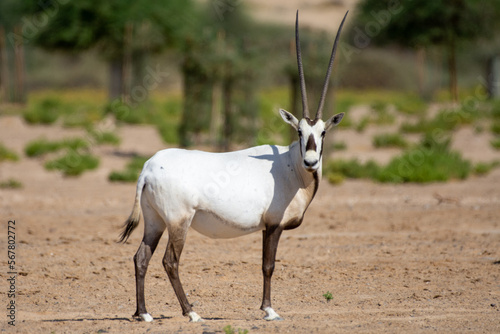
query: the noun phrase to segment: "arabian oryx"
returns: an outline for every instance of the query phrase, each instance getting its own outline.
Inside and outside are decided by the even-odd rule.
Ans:
[[[281,109],[280,113],[283,120],[297,130],[299,140],[287,146],[264,145],[227,153],[214,153],[177,149],[167,149],[158,152],[146,162],[138,181],[133,211],[125,224],[119,242],[125,242],[139,223],[142,208],[145,223],[143,239],[134,257],[136,281],[136,296],[137,308],[134,315],[148,322],[154,320],[145,307],[144,282],[149,262],[165,229],[168,231],[168,242],[163,264],[182,309],[183,315],[188,316],[192,322],[202,321],[201,317],[193,311],[180,282],[178,271],[179,262],[189,227],[211,238],[232,238],[263,230],[263,296],[261,308],[266,313],[265,320],[281,320],[280,316],[271,308],[271,278],[275,265],[275,258],[281,231],[296,228],[302,223],[305,212],[316,194],[322,173],[322,157],[324,136],[326,132],[341,121],[343,113],[338,114],[325,121],[321,120],[323,107],[340,33],[347,14],[343,19],[336,36],[319,104],[315,118],[311,119],[309,115],[299,39],[297,10],[295,30],[296,48],[303,112],[303,118],[299,121],[293,114]]]

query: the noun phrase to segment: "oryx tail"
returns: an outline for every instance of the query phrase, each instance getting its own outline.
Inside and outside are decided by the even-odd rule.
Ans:
[[[144,175],[142,173],[140,174],[136,190],[136,195],[134,203],[133,209],[129,217],[123,226],[123,230],[121,233],[117,242],[121,243],[125,243],[128,239],[131,234],[138,225],[140,221],[141,213],[141,198],[144,187],[146,183]]]

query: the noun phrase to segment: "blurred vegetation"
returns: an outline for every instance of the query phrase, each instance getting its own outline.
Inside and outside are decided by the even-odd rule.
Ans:
[[[134,156],[129,162],[126,166],[124,170],[120,171],[112,171],[109,176],[108,179],[113,182],[136,182],[145,163],[150,157],[140,156]]]
[[[440,141],[426,133],[419,144],[412,146],[401,154],[395,157],[385,166],[381,166],[372,160],[362,164],[357,159],[347,160],[333,160],[328,162],[325,167],[324,172],[328,180],[333,183],[338,183],[342,182],[344,178],[359,178],[372,179],[379,182],[401,183],[412,182],[419,183],[438,182],[442,182],[454,179],[464,179],[468,177],[470,173],[475,173],[481,175],[486,173],[499,164],[497,162],[489,163],[481,163],[474,166],[468,161],[462,158],[461,154],[450,149],[450,138],[440,138]]]
[[[407,142],[401,134],[397,133],[385,133],[387,134],[382,134],[376,135],[373,139],[373,146],[377,148],[390,147],[401,148],[405,148],[409,146],[408,142]]]
[[[3,181],[0,182],[0,189],[19,189],[23,187],[22,183],[19,181],[15,179],[10,178],[9,180]]]
[[[351,36],[357,47],[364,48],[372,42],[380,45],[395,44],[419,50],[421,66],[425,57],[425,50],[434,47],[441,47],[446,57],[449,76],[449,83],[450,95],[454,101],[458,101],[457,66],[457,55],[459,48],[467,41],[475,42],[481,39],[491,39],[495,37],[494,33],[499,26],[500,2],[496,1],[457,0],[451,1],[442,0],[426,1],[417,1],[406,0],[395,2],[388,0],[361,0],[358,4],[356,22],[351,32]],[[423,85],[422,69],[420,68],[420,91],[424,90]]]
[[[0,162],[7,161],[18,161],[19,159],[18,155],[13,151],[9,149],[2,143],[0,143]]]
[[[66,176],[77,176],[81,175],[84,171],[96,169],[99,165],[99,158],[91,154],[73,150],[68,150],[63,156],[50,160],[45,163],[45,168],[48,170],[58,170],[62,172]]]
[[[2,113],[19,113],[28,124],[58,125],[87,129],[85,138],[57,141],[38,140],[25,147],[26,155],[77,160],[92,167],[96,162],[87,157],[93,145],[119,145],[121,139],[113,132],[100,130],[101,124],[152,124],[166,143],[183,146],[210,146],[214,151],[258,144],[287,144],[297,136],[277,115],[278,108],[285,108],[300,117],[301,109],[294,40],[293,17],[287,27],[252,20],[245,2],[234,0],[200,2],[191,0],[140,0],[130,3],[117,0],[105,1],[90,0],[77,2],[1,0],[0,5],[0,105]],[[477,2],[472,0],[407,2],[360,0],[356,11],[348,17],[346,29],[341,38],[324,113],[325,118],[337,112],[347,112],[339,128],[351,128],[361,132],[372,126],[399,127],[399,133],[389,133],[372,138],[374,147],[399,147],[413,154],[424,147],[407,144],[404,135],[412,133],[449,136],[460,127],[472,125],[478,131],[487,131],[493,135],[491,147],[500,148],[500,102],[487,102],[487,83],[491,69],[486,66],[500,50],[500,39],[498,32],[499,1]],[[301,44],[311,112],[315,112],[335,34],[310,29],[305,25],[301,27]],[[464,102],[429,115],[429,101],[449,102],[454,97]],[[348,111],[355,105],[367,105],[371,111],[361,119],[352,117]],[[137,170],[131,167],[123,171],[129,179],[136,178]],[[359,164],[354,169],[376,170],[375,166]],[[343,149],[347,144],[334,142],[335,149]],[[57,164],[68,174],[79,172],[67,171],[60,160]],[[457,90],[446,94],[445,85]],[[476,168],[484,171],[489,165]]]

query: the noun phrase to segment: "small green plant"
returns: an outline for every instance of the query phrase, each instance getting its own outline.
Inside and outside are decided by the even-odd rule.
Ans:
[[[374,179],[379,172],[380,168],[374,161],[369,161],[363,164],[356,159],[346,160],[333,160],[328,162],[325,167],[325,173],[328,179],[341,182],[343,179],[343,177],[352,178],[367,178]]]
[[[324,295],[323,293],[323,296],[326,300],[328,302],[333,299],[333,296],[331,292],[327,291]]]
[[[496,135],[500,135],[500,121],[495,121],[491,126],[491,132]]]
[[[500,137],[496,137],[498,138],[492,139],[490,143],[493,148],[497,150],[500,150]]]
[[[99,158],[88,153],[81,153],[73,150],[69,150],[66,154],[56,159],[50,160],[45,163],[45,168],[49,170],[59,170],[66,176],[76,176],[81,175],[84,171],[88,170],[92,170],[97,168],[99,164]]]
[[[112,171],[108,178],[110,181],[117,182],[136,182],[145,162],[150,158],[142,156],[136,156],[127,164],[124,170],[120,171]]]
[[[121,140],[115,133],[107,131],[100,131],[93,128],[88,128],[88,132],[89,136],[91,136],[96,145],[103,145],[107,144],[116,146],[120,144]]]
[[[334,142],[332,146],[334,150],[338,150],[338,151],[342,150],[346,150],[347,146],[345,142],[343,141],[334,141]]]
[[[0,162],[7,161],[18,161],[19,159],[18,155],[14,152],[10,150],[1,143],[0,144]]]
[[[356,126],[355,128],[357,132],[361,133],[364,132],[364,131],[369,124],[370,122],[370,117],[368,116],[366,116],[362,118]]]
[[[29,157],[35,157],[44,155],[50,153],[56,152],[60,150],[65,148],[73,150],[86,149],[89,147],[89,143],[81,138],[77,138],[65,139],[58,141],[50,141],[42,138],[37,140],[31,141],[25,148],[25,154]]]
[[[20,181],[13,179],[8,179],[8,180],[0,182],[0,188],[3,189],[17,189],[22,188],[22,184]]]
[[[474,173],[477,175],[484,175],[488,173],[493,169],[499,166],[500,165],[500,161],[492,161],[494,162],[486,163],[485,162],[477,163],[474,167]]]
[[[382,134],[376,135],[373,139],[373,144],[375,148],[389,147],[404,148],[408,147],[408,145],[407,141],[403,138],[401,134],[397,133],[393,133],[395,134]]]
[[[230,325],[228,325],[224,327],[223,330],[225,334],[247,334],[250,332],[246,329],[243,329],[243,330],[239,328],[237,329],[234,328]]]

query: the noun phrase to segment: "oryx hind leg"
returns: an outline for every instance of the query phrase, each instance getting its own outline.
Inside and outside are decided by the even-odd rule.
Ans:
[[[269,321],[274,320],[283,320],[274,310],[271,306],[271,279],[274,271],[276,254],[280,237],[282,232],[282,227],[276,227],[268,226],[263,232],[263,251],[262,268],[264,284],[263,289],[263,296],[261,310],[265,311],[266,315],[264,319]]]
[[[143,207],[144,223],[144,236],[137,252],[134,257],[136,280],[136,299],[137,307],[134,316],[140,317],[144,321],[149,322],[153,321],[153,317],[146,311],[144,289],[145,277],[150,260],[166,227],[166,226],[162,218],[150,207]]]
[[[179,301],[184,316],[189,316],[191,322],[198,322],[203,320],[200,316],[193,311],[182,286],[179,276],[178,270],[180,257],[185,243],[187,233],[192,217],[190,217],[180,224],[178,225],[169,225],[168,229],[169,237],[166,251],[163,260],[163,264],[168,276],[175,293]]]

